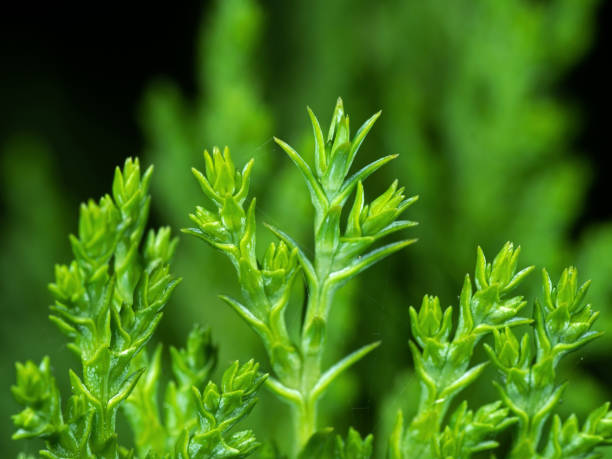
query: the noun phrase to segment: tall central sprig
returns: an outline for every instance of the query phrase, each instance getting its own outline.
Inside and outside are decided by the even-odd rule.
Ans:
[[[378,342],[367,345],[350,354],[324,372],[321,368],[327,333],[327,323],[335,292],[350,279],[385,257],[414,242],[414,240],[402,240],[368,251],[377,240],[394,232],[413,226],[414,222],[396,219],[417,197],[406,198],[396,181],[381,195],[369,204],[365,203],[363,180],[397,155],[391,155],[381,158],[349,176],[349,171],[361,144],[379,116],[380,112],[368,119],[351,139],[348,118],[340,98],[336,105],[326,140],[316,116],[308,109],[315,139],[314,170],[288,143],[275,139],[299,169],[307,185],[315,211],[314,226],[314,259],[309,259],[292,238],[279,229],[266,225],[281,241],[277,244],[271,244],[261,262],[257,261],[255,250],[255,199],[244,209],[252,163],[248,163],[241,172],[236,170],[227,148],[223,153],[215,147],[212,156],[205,151],[206,175],[194,169],[194,173],[204,192],[216,206],[216,213],[200,207],[190,217],[198,226],[184,231],[201,238],[228,255],[237,271],[244,296],[244,304],[229,298],[223,297],[247,322],[263,340],[276,378],[268,378],[267,385],[278,395],[291,404],[295,416],[296,444],[300,450],[317,429],[316,413],[317,401],[332,381],[342,372],[376,347]],[[308,287],[308,299],[299,342],[293,342],[288,334],[284,314],[291,291],[291,285],[301,267]],[[346,222],[341,221],[342,210],[354,191],[354,200]]]
[[[393,182],[388,190],[368,205],[364,205],[364,191],[362,181],[380,167],[397,156],[391,155],[381,158],[348,177],[349,171],[360,146],[380,114],[376,113],[361,126],[351,141],[350,137],[349,116],[344,113],[342,100],[338,99],[326,141],[314,112],[308,109],[315,140],[315,166],[314,171],[292,147],[279,139],[275,139],[300,170],[307,184],[315,211],[314,232],[314,264],[300,252],[300,261],[306,275],[309,294],[301,338],[301,349],[303,358],[301,393],[314,398],[311,403],[307,398],[302,415],[316,417],[316,396],[320,395],[318,388],[321,381],[321,362],[325,341],[328,316],[335,292],[352,277],[386,256],[410,244],[415,240],[399,241],[362,255],[376,240],[388,234],[415,225],[409,221],[395,220],[417,197],[404,199],[403,188],[397,189],[397,181]],[[343,234],[340,219],[343,207],[356,188],[355,199]],[[296,246],[289,238],[278,230],[270,228],[282,239],[291,246]],[[364,354],[375,347],[378,343],[374,343],[361,350]],[[313,433],[306,431],[304,437]]]

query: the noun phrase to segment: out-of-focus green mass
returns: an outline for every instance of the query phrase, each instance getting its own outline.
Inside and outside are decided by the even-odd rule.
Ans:
[[[608,332],[573,358],[592,365],[605,364],[612,341],[612,223],[601,223],[575,233],[576,220],[581,216],[591,176],[591,165],[573,148],[580,120],[560,95],[559,83],[585,53],[591,43],[597,0],[448,0],[369,2],[359,0],[276,2],[266,6],[253,0],[220,0],[205,9],[197,42],[195,93],[184,94],[176,83],[163,79],[152,82],[145,92],[139,114],[146,141],[142,161],[156,166],[156,179],[152,185],[154,212],[165,225],[182,228],[201,191],[190,178],[190,168],[200,162],[202,149],[228,145],[238,165],[254,156],[253,194],[258,196],[258,219],[286,229],[305,248],[312,247],[310,202],[296,170],[271,140],[279,132],[307,156],[314,148],[306,111],[307,104],[328,124],[330,102],[342,95],[357,127],[376,109],[383,108],[382,120],[372,132],[356,167],[384,154],[400,154],[394,164],[371,179],[369,200],[384,191],[383,186],[397,176],[408,192],[421,195],[409,218],[420,221],[415,232],[420,242],[339,292],[329,326],[328,364],[363,342],[382,339],[382,346],[333,385],[321,403],[321,425],[334,424],[342,434],[352,425],[363,434],[375,432],[375,457],[382,457],[399,407],[414,415],[419,398],[418,379],[404,369],[410,367],[408,305],[417,304],[424,293],[436,292],[443,304],[456,303],[457,275],[471,267],[477,243],[491,254],[507,239],[522,245],[522,262],[548,268],[556,279],[565,265],[575,263],[584,276],[593,280],[589,300],[600,313],[599,328]],[[28,335],[55,333],[39,312],[49,301],[40,287],[50,281],[46,267],[66,253],[69,246],[58,247],[68,228],[62,192],[44,146],[18,140],[8,143],[0,186],[6,199],[6,219],[0,243],[0,283],[7,320],[0,322],[0,343],[4,349],[21,348],[18,358],[25,359],[32,344],[15,330],[15,321],[28,316]],[[212,251],[199,250],[198,241],[183,237],[177,249],[173,271],[184,278],[160,327],[179,344],[194,321],[210,324],[223,362],[239,359],[265,361],[263,347],[242,321],[216,295],[238,292],[231,264]],[[561,410],[585,418],[589,409],[612,397],[612,390],[574,361],[571,390],[566,391]],[[254,411],[248,420],[259,440],[281,439],[279,447],[286,452],[291,448],[282,442],[291,426],[278,421],[287,408],[262,390],[260,404],[267,408]],[[498,399],[489,377],[479,379],[465,396],[478,406]],[[1,359],[0,380],[6,388],[13,380],[12,362]],[[2,413],[14,411],[9,392],[0,390]],[[39,179],[25,185],[16,179],[27,166]],[[10,438],[10,421],[1,417],[1,445]],[[43,341],[59,347],[60,339],[49,337]],[[557,371],[569,378],[563,363]]]

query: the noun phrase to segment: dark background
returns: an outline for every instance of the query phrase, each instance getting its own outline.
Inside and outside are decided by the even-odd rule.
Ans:
[[[66,188],[73,191],[71,205],[103,193],[108,181],[108,173],[128,155],[138,155],[144,141],[136,119],[136,111],[145,85],[156,75],[169,76],[188,92],[193,89],[194,39],[205,2],[181,2],[170,9],[163,5],[106,4],[97,8],[75,8],[70,4],[33,6],[22,4],[0,15],[0,54],[2,58],[0,81],[0,140],[20,133],[36,135],[48,144],[57,160],[57,167]]]
[[[175,4],[170,8],[163,4],[107,3],[97,8],[76,8],[72,5],[19,4],[0,14],[0,54],[2,58],[0,78],[0,141],[19,131],[40,136],[52,148],[65,188],[72,191],[72,205],[104,192],[107,182],[107,172],[129,155],[138,155],[143,145],[143,136],[136,120],[136,110],[146,83],[158,75],[171,77],[188,94],[194,90],[194,39],[201,16],[210,7],[209,2],[186,1]],[[604,1],[600,7],[593,45],[585,57],[562,81],[562,93],[581,112],[582,124],[577,139],[577,150],[590,157],[596,167],[587,203],[578,226],[612,217],[612,208],[609,204],[612,184],[608,178],[611,144],[609,132],[610,82],[612,78],[609,63],[612,21],[612,4]]]

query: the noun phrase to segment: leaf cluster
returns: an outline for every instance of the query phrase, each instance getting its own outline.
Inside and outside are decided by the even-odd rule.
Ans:
[[[168,228],[150,232],[142,245],[150,203],[148,191],[152,168],[141,175],[138,160],[127,159],[123,169],[116,168],[112,189],[112,196],[106,195],[97,203],[92,200],[80,207],[78,234],[69,237],[75,259],[70,264],[55,266],[55,282],[48,286],[55,299],[50,318],[69,339],[68,347],[81,359],[82,375],[70,370],[71,394],[66,407],[62,407],[60,395],[51,373],[50,360],[46,356],[38,367],[31,362],[17,365],[17,385],[11,389],[25,409],[13,418],[18,429],[13,438],[28,438],[37,437],[45,439],[46,449],[40,452],[47,457],[115,457],[128,454],[118,443],[115,428],[117,410],[135,386],[145,368],[132,369],[130,363],[150,339],[162,316],[162,311],[179,280],[170,274],[169,265],[177,240],[172,239]]]
[[[557,285],[553,284],[547,272],[543,270],[543,300],[536,301],[533,319],[516,316],[528,303],[521,297],[510,294],[532,270],[530,266],[517,272],[517,261],[520,249],[507,242],[491,263],[487,263],[482,250],[478,249],[474,279],[476,288],[473,292],[470,276],[466,276],[459,300],[459,316],[455,327],[452,319],[453,307],[442,310],[438,298],[426,295],[419,310],[410,307],[412,335],[415,340],[410,343],[416,372],[421,384],[421,397],[417,413],[406,427],[400,411],[389,444],[389,458],[468,458],[478,452],[498,448],[496,437],[501,431],[516,426],[510,449],[510,458],[599,458],[596,447],[611,443],[610,421],[612,414],[607,403],[591,412],[581,430],[576,416],[572,415],[564,422],[554,413],[566,384],[557,384],[555,371],[562,356],[580,347],[599,336],[591,327],[597,315],[584,300],[589,283],[578,285],[576,268],[571,267],[564,270]],[[480,376],[488,362],[471,365],[476,344],[488,335],[492,335],[494,346],[484,343],[484,349],[499,372],[500,380],[493,381],[501,398],[485,405],[473,412],[464,400],[449,416],[447,412],[453,399]],[[514,331],[517,326],[529,326],[519,343]],[[547,420],[554,415],[547,439],[543,437]],[[535,346],[530,342],[532,332],[535,337]]]
[[[380,114],[372,115],[351,138],[349,116],[345,114],[342,99],[337,100],[327,137],[324,136],[317,117],[308,109],[314,137],[314,167],[310,166],[296,150],[280,139],[274,138],[299,170],[306,184],[314,209],[314,258],[310,258],[294,239],[280,229],[266,225],[278,238],[280,242],[270,244],[261,260],[257,258],[256,243],[255,198],[245,207],[253,161],[249,161],[241,171],[236,169],[228,148],[204,152],[205,173],[192,169],[203,192],[215,206],[213,211],[200,206],[189,216],[196,226],[183,231],[204,240],[227,255],[236,269],[243,296],[243,301],[221,296],[250,326],[261,337],[275,377],[268,378],[268,386],[292,407],[298,452],[317,430],[317,402],[331,382],[344,370],[375,348],[380,343],[373,343],[357,350],[323,372],[322,359],[325,348],[329,314],[336,291],[349,280],[380,260],[414,242],[414,240],[403,240],[372,249],[372,245],[380,239],[412,226],[414,222],[397,219],[417,198],[407,198],[395,180],[385,192],[367,204],[362,181],[397,155],[389,155],[367,165],[350,176],[350,170],[359,149]],[[297,341],[290,336],[284,314],[292,292],[292,285],[301,270],[308,294]],[[345,222],[341,221],[343,210],[352,194],[354,198]]]
[[[251,431],[231,433],[230,429],[253,409],[256,391],[265,379],[253,360],[241,366],[236,362],[225,372],[220,387],[208,380],[216,362],[216,350],[212,344],[209,332],[197,327],[190,334],[186,349],[171,348],[174,381],[168,383],[164,405],[165,415],[163,424],[159,416],[157,394],[161,370],[161,345],[149,361],[144,349],[162,317],[164,307],[180,280],[172,275],[169,267],[177,242],[166,227],[144,235],[150,203],[148,192],[152,168],[141,174],[138,160],[127,159],[123,169],[116,169],[112,187],[112,196],[106,195],[98,202],[90,201],[81,206],[78,233],[69,237],[75,259],[67,265],[55,266],[55,281],[49,288],[55,300],[50,318],[69,339],[68,347],[78,356],[83,371],[70,370],[71,395],[64,405],[53,375],[49,357],[44,357],[38,366],[32,362],[17,363],[17,382],[12,388],[13,396],[24,409],[12,418],[16,428],[14,439],[39,438],[46,444],[40,455],[51,458],[134,457],[133,451],[120,445],[116,430],[116,419],[119,408],[123,407],[135,435],[135,441],[140,457],[243,457],[258,446]]]
[[[138,160],[128,159],[113,179],[112,195],[81,205],[78,232],[70,238],[74,259],[69,264],[56,266],[50,320],[64,333],[81,364],[81,372],[70,370],[71,394],[64,404],[47,356],[37,365],[31,361],[16,364],[17,380],[11,391],[23,410],[14,416],[15,439],[37,438],[45,441],[41,456],[52,458],[240,458],[250,456],[261,446],[251,430],[233,430],[255,407],[257,390],[264,384],[290,406],[294,427],[292,458],[367,459],[373,455],[373,435],[362,436],[351,427],[345,438],[318,424],[318,401],[340,374],[380,345],[379,341],[365,345],[323,370],[329,316],[338,288],[367,268],[415,241],[403,240],[376,247],[379,240],[415,224],[398,218],[417,198],[406,198],[396,180],[379,196],[366,204],[363,181],[395,156],[384,157],[349,175],[355,156],[380,113],[369,118],[351,138],[348,117],[339,98],[326,138],[314,113],[308,108],[314,139],[314,167],[286,142],[275,139],[303,175],[314,209],[314,249],[306,250],[282,230],[266,225],[279,240],[270,244],[261,258],[256,247],[255,198],[247,203],[253,160],[237,170],[228,148],[204,152],[205,172],[192,171],[213,209],[198,206],[190,217],[196,226],[185,230],[227,255],[235,269],[242,289],[242,300],[222,296],[263,341],[273,375],[262,374],[256,362],[234,363],[224,371],[219,385],[210,379],[219,359],[208,329],[195,325],[182,349],[170,347],[171,376],[162,391],[162,344],[149,354],[145,348],[160,321],[169,298],[180,280],[172,275],[169,267],[177,242],[167,227],[144,234],[151,200],[148,194],[152,168],[141,174]],[[575,414],[564,420],[554,412],[567,386],[556,381],[560,360],[602,334],[592,329],[598,314],[584,301],[590,282],[579,284],[577,269],[568,267],[555,285],[545,269],[542,275],[542,298],[535,301],[532,316],[524,314],[529,301],[515,292],[534,267],[518,268],[519,248],[508,241],[490,263],[478,247],[473,278],[466,274],[456,307],[442,308],[438,296],[424,295],[420,308],[409,307],[411,339],[409,345],[420,386],[419,409],[408,422],[400,411],[388,443],[388,459],[426,458],[461,459],[499,448],[499,433],[512,430],[509,458],[596,458],[598,447],[612,442],[612,414],[607,403],[592,411],[581,426]],[[480,377],[489,362],[496,368],[498,399],[474,409],[456,397]],[[295,282],[302,282],[307,291],[298,337],[290,333],[285,316]],[[115,427],[120,407],[133,431],[135,451],[121,445]],[[259,451],[261,458],[283,458],[272,443]],[[477,348],[482,343],[489,361],[473,363]]]

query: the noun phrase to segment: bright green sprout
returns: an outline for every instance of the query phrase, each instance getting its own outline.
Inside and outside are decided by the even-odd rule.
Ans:
[[[161,371],[161,344],[156,350],[150,361],[145,354],[141,354],[140,359],[134,366],[147,366],[147,371],[126,402],[124,409],[135,435],[135,441],[139,457],[182,458],[245,457],[260,446],[251,430],[233,433],[229,431],[252,410],[256,402],[255,393],[267,377],[258,372],[258,365],[251,360],[240,367],[237,361],[224,372],[221,387],[209,380],[217,362],[217,350],[211,341],[210,330],[196,326],[189,334],[186,349],[170,348],[173,377],[166,387],[163,399],[163,410],[159,409],[158,395]]]
[[[554,418],[547,441],[542,443],[543,429],[559,401],[565,386],[555,382],[555,370],[562,355],[580,347],[601,334],[590,329],[597,315],[583,301],[589,283],[578,286],[576,269],[570,267],[564,271],[556,288],[544,270],[544,301],[535,303],[534,320],[516,315],[527,305],[522,296],[512,296],[512,292],[531,271],[533,266],[517,271],[518,249],[507,243],[491,263],[487,263],[482,250],[478,249],[473,289],[470,277],[466,276],[459,299],[457,325],[452,321],[453,307],[442,310],[438,298],[425,295],[419,311],[411,307],[410,314],[413,340],[410,344],[416,372],[421,384],[421,397],[417,413],[405,428],[401,411],[389,443],[388,459],[426,458],[447,459],[469,458],[476,453],[498,448],[496,437],[503,430],[516,428],[509,450],[509,458],[545,458],[550,459],[599,457],[595,447],[612,443],[612,413],[606,404],[592,412],[581,430],[574,414],[563,424],[557,414]],[[484,348],[502,376],[501,382],[494,381],[502,399],[483,406],[473,413],[465,400],[449,416],[448,411],[454,398],[480,376],[488,362],[472,365],[471,361],[476,345],[488,335],[493,335],[494,348],[485,343]],[[524,334],[520,344],[512,331],[519,325],[529,325],[535,336],[536,350],[534,356],[529,333]]]
[[[486,351],[503,376],[502,384],[495,383],[501,398],[518,420],[518,433],[509,457],[516,458],[526,457],[565,458],[596,457],[593,452],[594,447],[612,440],[612,413],[608,411],[608,403],[593,411],[580,432],[576,416],[572,415],[563,426],[559,416],[555,415],[552,426],[544,447],[540,447],[544,426],[561,398],[566,385],[556,383],[556,369],[562,357],[601,335],[590,329],[598,314],[583,302],[590,282],[578,285],[576,268],[571,267],[564,270],[558,283],[555,287],[547,272],[543,270],[543,300],[536,303],[534,314],[535,318],[535,356],[529,334],[524,334],[520,343],[509,328],[500,333],[495,331],[494,348],[485,344]]]
[[[307,164],[299,153],[283,141],[275,139],[302,173],[315,210],[314,225],[314,259],[309,259],[293,239],[279,229],[266,225],[281,240],[269,246],[262,261],[256,258],[255,224],[255,199],[245,206],[253,160],[240,171],[236,170],[227,147],[223,153],[216,147],[211,155],[205,150],[205,174],[192,169],[204,193],[216,207],[214,212],[198,206],[190,218],[197,226],[183,231],[199,237],[226,254],[236,268],[244,297],[243,302],[226,297],[221,297],[238,312],[261,338],[267,352],[274,375],[267,380],[268,387],[291,406],[295,425],[295,450],[300,452],[319,427],[317,421],[317,403],[331,382],[341,373],[378,346],[379,342],[369,344],[347,356],[327,370],[322,370],[322,358],[325,351],[329,312],[337,290],[350,279],[387,256],[404,248],[416,240],[402,240],[368,251],[379,239],[416,224],[407,220],[397,220],[400,215],[417,197],[406,198],[396,182],[384,193],[369,204],[365,204],[363,180],[396,156],[392,155],[377,160],[349,176],[351,166],[363,141],[379,116],[380,112],[368,119],[351,138],[348,117],[344,112],[342,100],[338,99],[326,140],[316,117],[308,108],[315,141],[314,168]],[[295,343],[289,336],[284,315],[297,274],[302,270],[309,293],[299,341]],[[353,193],[355,197],[346,223],[341,222],[342,211]]]
[[[111,196],[105,196],[97,203],[91,201],[81,206],[78,235],[69,237],[75,258],[69,265],[56,266],[56,281],[49,286],[55,300],[50,318],[70,340],[68,346],[79,356],[82,366],[81,375],[70,369],[71,395],[66,404],[62,405],[59,391],[52,375],[49,356],[37,366],[33,362],[17,363],[17,383],[12,388],[15,399],[25,408],[12,418],[17,428],[14,439],[39,438],[46,442],[39,455],[50,458],[134,458],[134,451],[120,445],[116,429],[116,418],[119,408],[123,408],[133,432],[137,452],[141,458],[187,458],[244,457],[259,446],[251,431],[229,432],[231,428],[251,411],[256,400],[255,393],[265,379],[252,360],[240,367],[237,361],[225,372],[220,388],[208,379],[216,363],[216,349],[212,346],[209,332],[197,327],[189,335],[186,350],[171,349],[173,379],[166,388],[162,419],[159,412],[157,394],[161,369],[161,345],[150,361],[143,349],[159,323],[164,308],[179,280],[170,274],[169,265],[177,243],[166,227],[143,238],[149,207],[148,187],[152,172],[151,167],[141,176],[138,160],[127,159],[123,170],[116,169]]]
[[[17,365],[17,385],[12,388],[17,400],[26,408],[13,418],[17,430],[13,438],[45,438],[46,448],[39,453],[46,457],[120,457],[128,453],[119,446],[115,429],[117,412],[121,403],[128,397],[145,369],[131,367],[131,362],[150,339],[162,316],[162,311],[179,280],[170,274],[168,265],[176,244],[167,228],[150,232],[142,249],[141,244],[148,215],[150,200],[148,189],[153,168],[141,175],[138,160],[127,159],[123,170],[117,168],[112,188],[113,196],[106,195],[98,203],[91,201],[81,206],[78,233],[70,238],[75,259],[68,265],[55,266],[56,280],[49,287],[55,299],[50,318],[70,340],[68,346],[80,359],[82,366],[81,375],[70,369],[71,395],[66,406],[62,407],[59,392],[52,376],[48,357],[37,367],[30,362]]]

